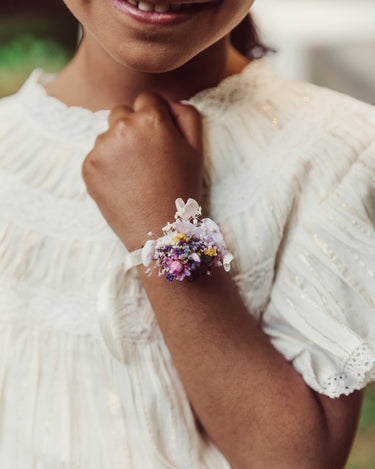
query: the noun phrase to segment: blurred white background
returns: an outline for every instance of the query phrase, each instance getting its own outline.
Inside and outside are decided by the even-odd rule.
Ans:
[[[278,50],[277,54],[270,55],[269,59],[275,69],[281,74],[287,77],[309,81],[347,93],[375,105],[375,0],[256,0],[251,10],[265,43]]]

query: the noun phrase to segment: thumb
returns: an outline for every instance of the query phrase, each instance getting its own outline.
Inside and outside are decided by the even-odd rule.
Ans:
[[[184,104],[168,100],[170,111],[174,118],[176,125],[186,139],[197,151],[202,152],[203,146],[202,118],[198,110],[191,105]]]

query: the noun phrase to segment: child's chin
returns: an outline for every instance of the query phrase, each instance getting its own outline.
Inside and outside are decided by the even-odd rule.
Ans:
[[[135,57],[125,57],[121,62],[126,66],[130,68],[139,72],[148,73],[152,73],[157,74],[166,73],[177,69],[182,66],[189,61],[189,57],[185,58],[180,55],[176,56],[168,56],[165,54],[151,54],[148,56],[147,54],[143,54]]]

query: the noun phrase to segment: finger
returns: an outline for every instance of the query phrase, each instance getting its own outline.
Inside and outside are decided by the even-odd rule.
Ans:
[[[179,129],[189,143],[198,151],[202,151],[203,147],[203,142],[202,119],[198,110],[193,106],[175,102],[169,101],[170,110]]]
[[[143,111],[147,112],[151,111],[156,112],[168,122],[173,123],[172,116],[170,111],[169,104],[160,96],[154,93],[148,92],[143,92],[138,95],[134,102],[133,109],[134,107],[134,112],[138,112]]]
[[[110,115],[109,113],[108,119],[109,127],[113,127],[118,121],[127,117],[134,112],[133,111],[129,106],[122,105],[124,106],[117,106],[111,110]]]

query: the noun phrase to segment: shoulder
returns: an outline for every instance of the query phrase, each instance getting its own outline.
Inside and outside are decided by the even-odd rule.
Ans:
[[[283,238],[279,253],[271,299],[264,317],[264,325],[274,344],[293,364],[312,388],[333,398],[360,389],[375,378],[375,297],[374,293],[375,247],[375,107],[343,94],[307,83],[285,80],[280,80],[278,89],[268,101],[278,125],[269,143],[280,155],[273,160],[281,160],[276,184],[279,200],[285,200],[284,207],[289,207]]]
[[[262,187],[278,194],[278,199],[287,220],[293,202],[298,200],[298,207],[307,214],[309,207],[317,205],[335,191],[343,179],[350,180],[354,186],[360,176],[367,180],[366,186],[369,191],[373,180],[375,156],[375,107],[343,94],[310,83],[285,79],[276,73],[265,59],[261,59],[245,68],[243,72],[226,80],[216,88],[207,90],[193,98],[193,103],[198,105],[203,114],[207,136],[207,152],[218,180],[227,179],[233,174],[244,181],[244,198],[252,189],[254,179],[262,181]],[[362,176],[356,170],[361,168]]]
[[[2,126],[7,134],[6,129],[10,132],[17,131],[17,128],[22,127],[25,134],[30,135],[37,135],[40,141],[54,142],[58,145],[82,148],[89,151],[94,144],[97,135],[107,130],[108,126],[107,118],[109,114],[107,110],[94,112],[80,107],[68,106],[57,99],[48,95],[45,86],[55,76],[40,69],[35,69],[28,78],[18,92],[13,95],[0,100],[0,129]]]
[[[295,141],[297,150],[293,152],[291,161],[306,187],[302,188],[302,192],[308,192],[314,202],[318,205],[338,192],[344,192],[346,198],[350,200],[354,196],[353,192],[364,190],[370,193],[375,183],[375,107],[348,96],[329,89],[316,86],[309,83],[285,81],[283,95],[291,97],[289,103],[284,106],[285,111],[295,101],[301,100],[301,94],[303,103],[292,113],[285,120],[284,138],[291,142]],[[275,103],[279,100],[286,98],[275,98]]]
[[[269,156],[281,179],[295,185],[294,194],[301,198],[301,207],[306,208],[303,202],[317,206],[347,183],[354,188],[359,184],[370,192],[375,182],[375,107],[344,94],[306,82],[285,79],[271,71],[265,74],[275,83],[260,100],[249,104],[249,110],[254,116],[253,122],[257,131],[263,134],[265,145],[261,150]],[[346,197],[351,197],[349,187],[346,187]]]
[[[292,80],[285,78],[275,71],[267,58],[264,57],[249,63],[240,73],[227,77],[215,87],[210,88],[200,91],[188,101],[199,109],[205,117],[225,119],[232,114],[243,113],[247,111],[267,111],[270,116],[273,110],[278,111],[287,120],[294,117],[295,113],[306,112],[310,118],[317,117],[329,119],[333,116],[336,121],[352,114],[365,114],[371,120],[373,125],[375,121],[375,107],[344,94],[307,82]]]
[[[15,94],[7,96],[0,98],[0,119],[3,121],[1,125],[6,124],[7,120],[7,115],[9,119],[9,117],[13,117],[19,113],[20,109],[18,105],[19,97],[19,92],[15,93]]]
[[[292,163],[301,156],[313,165],[315,158],[323,158],[326,163],[342,166],[344,172],[359,154],[375,140],[375,107],[343,94],[305,82],[285,79],[274,71],[267,60],[263,58],[250,64],[239,74],[227,78],[216,87],[201,91],[189,101],[200,110],[206,122],[207,130],[219,140],[226,137],[234,140],[243,148],[248,147],[251,160],[256,154],[262,159],[265,153],[273,160],[281,155],[282,159]]]
[[[285,124],[292,123],[298,126],[302,133],[307,133],[315,139],[325,136],[332,136],[333,138],[326,138],[327,143],[337,143],[335,132],[338,128],[346,139],[356,138],[362,140],[374,138],[375,116],[375,107],[345,94],[306,82],[280,79],[278,92],[273,93],[271,100],[273,105],[283,113]]]
[[[264,84],[259,85],[264,92],[247,104],[249,108],[255,108],[257,112],[269,117],[281,134],[292,137],[291,143],[295,142],[307,146],[313,144],[325,145],[334,148],[344,142],[353,142],[353,140],[366,143],[375,139],[374,131],[375,125],[375,107],[345,94],[307,82],[285,79],[273,71],[267,63],[261,67],[263,71]],[[302,136],[299,140],[298,135]]]
[[[0,128],[5,131],[9,131],[9,129],[14,129],[17,123],[21,125],[28,121],[29,109],[36,107],[36,97],[37,89],[36,85],[38,78],[42,72],[38,69],[35,69],[30,75],[18,91],[11,95],[0,99]]]

